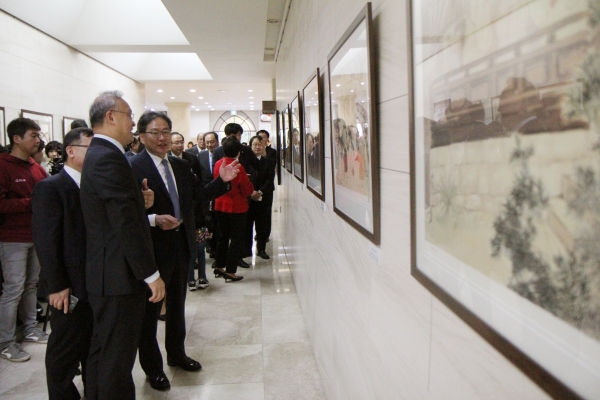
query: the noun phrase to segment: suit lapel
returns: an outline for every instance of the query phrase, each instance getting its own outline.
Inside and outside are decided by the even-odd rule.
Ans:
[[[162,191],[167,198],[171,198],[170,197],[168,190],[154,162],[147,151],[145,150],[140,153],[139,157],[142,164],[145,176],[149,181],[153,181]]]

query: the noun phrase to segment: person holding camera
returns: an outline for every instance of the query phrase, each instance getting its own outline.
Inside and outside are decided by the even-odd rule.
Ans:
[[[81,362],[84,386],[86,382],[86,364],[92,334],[93,320],[92,309],[88,301],[85,278],[86,252],[86,232],[80,200],[80,183],[83,161],[94,132],[88,128],[78,128],[70,131],[65,136],[61,162],[65,165],[59,173],[38,183],[33,190],[32,201],[33,216],[32,221],[33,241],[41,267],[40,283],[49,295],[49,305],[52,311],[52,329],[47,346],[45,362],[49,399],[79,399],[80,395],[73,381]]]
[[[64,165],[62,156],[63,144],[57,141],[51,141],[45,146],[44,151],[49,161],[46,163],[45,168],[49,175],[55,175],[59,173],[62,169]]]

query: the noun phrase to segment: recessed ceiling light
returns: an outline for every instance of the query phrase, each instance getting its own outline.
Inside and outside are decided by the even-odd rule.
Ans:
[[[229,105],[233,103],[229,102],[227,104]]]
[[[201,96],[199,96],[198,99],[203,99],[203,97]]]
[[[225,90],[219,90],[219,92],[223,93],[227,91]]]
[[[361,85],[364,85],[366,83],[362,82],[361,81]]]
[[[340,87],[341,85],[340,84],[336,84],[336,87]]]
[[[148,106],[144,106],[145,110],[147,107]]]
[[[249,99],[253,99],[253,96],[250,96]]]
[[[204,103],[207,105],[210,103],[206,102]]]
[[[155,111],[156,110],[152,108],[151,111]]]
[[[251,89],[249,89],[248,92],[253,92],[253,90]]]
[[[175,99],[175,97],[171,96],[170,99]]]
[[[158,89],[157,91],[158,93],[162,93],[164,91],[162,89]]]
[[[190,92],[194,93],[197,91],[194,89],[190,89]]]
[[[253,102],[249,102],[249,104],[253,104]]]

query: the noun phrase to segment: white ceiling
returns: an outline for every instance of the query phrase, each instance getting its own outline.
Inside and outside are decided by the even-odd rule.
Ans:
[[[165,101],[185,101],[197,105],[200,92],[215,110],[249,109],[248,89],[254,90],[254,104],[258,110],[262,100],[272,100],[272,82],[275,70],[273,59],[274,49],[278,41],[281,22],[267,23],[268,18],[282,21],[286,0],[61,0],[0,0],[1,9],[131,78],[146,84],[147,107],[165,110]],[[194,97],[189,89],[195,89],[199,95]]]

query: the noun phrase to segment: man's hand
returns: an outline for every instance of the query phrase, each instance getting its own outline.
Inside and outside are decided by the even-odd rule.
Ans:
[[[253,192],[250,197],[251,197],[252,200],[258,201],[262,195],[259,191],[253,191]]]
[[[230,164],[225,166],[222,164],[219,171],[219,175],[224,182],[227,182],[232,180],[236,177],[240,167],[239,166],[239,160],[235,160]]]
[[[69,296],[71,292],[70,287],[59,292],[55,293],[49,295],[49,304],[53,307],[59,310],[63,310],[64,308],[64,313],[67,314],[69,307]]]
[[[155,225],[159,227],[160,229],[165,230],[170,230],[176,228],[180,225],[180,222],[174,217],[170,215],[166,214],[164,215],[156,215],[155,220]]]
[[[154,201],[154,192],[150,189],[148,187],[147,183],[147,179],[142,180],[142,193],[144,197],[145,204],[145,208],[147,209],[151,207],[153,205]]]
[[[148,284],[149,287],[152,292],[152,296],[147,300],[154,303],[157,303],[163,299],[165,295],[165,285],[163,280],[160,277],[153,282]]]

